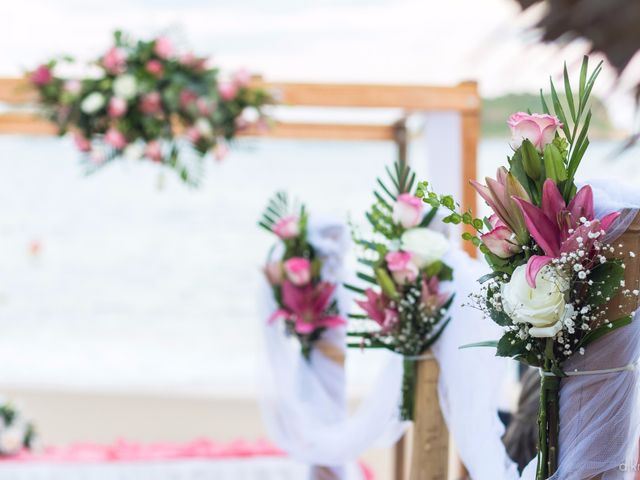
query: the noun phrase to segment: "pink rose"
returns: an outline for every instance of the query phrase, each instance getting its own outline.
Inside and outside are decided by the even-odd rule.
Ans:
[[[413,195],[406,193],[404,193],[399,195],[393,208],[393,212],[392,216],[394,221],[405,228],[411,228],[419,225],[422,219],[423,203],[421,199]]]
[[[246,69],[238,69],[234,74],[233,80],[236,86],[240,87],[244,87],[248,86],[250,82],[252,77],[250,72]]]
[[[52,73],[49,67],[45,65],[41,65],[36,68],[36,70],[32,72],[30,78],[31,82],[38,86],[44,86],[52,81],[53,77]]]
[[[193,126],[186,129],[185,134],[187,138],[191,143],[195,144],[199,142],[202,137],[201,136],[200,131],[195,127]]]
[[[500,258],[508,258],[522,251],[522,247],[518,244],[513,232],[498,218],[496,214],[493,214],[489,219],[493,229],[489,232],[480,236],[480,238],[486,247],[494,254]]]
[[[218,91],[221,98],[226,101],[230,101],[234,99],[237,93],[237,87],[235,83],[229,82],[221,82],[218,86]]]
[[[197,99],[196,104],[199,113],[203,116],[208,116],[214,111],[214,107],[212,101],[205,97],[201,97]]]
[[[106,131],[104,138],[105,142],[117,150],[123,150],[127,143],[126,139],[122,133],[113,127]]]
[[[296,286],[303,286],[307,284],[311,281],[311,262],[307,259],[299,257],[294,257],[284,262],[284,271],[288,279]]]
[[[64,91],[73,95],[76,95],[80,93],[82,89],[82,83],[78,80],[72,79],[74,80],[67,80],[64,85]]]
[[[179,96],[179,100],[180,106],[184,109],[188,108],[189,106],[197,100],[197,96],[192,90],[186,89],[180,92]]]
[[[121,49],[116,47],[112,47],[107,51],[102,60],[102,65],[108,73],[115,75],[121,74],[126,71],[126,59],[127,61],[126,53]]]
[[[515,149],[519,148],[524,139],[528,139],[539,151],[543,150],[545,145],[552,142],[558,129],[562,127],[562,125],[558,118],[552,115],[544,114],[530,114],[523,112],[518,112],[511,115],[507,123],[511,130],[512,135],[511,146]]]
[[[161,36],[156,39],[154,47],[154,51],[156,55],[163,59],[167,59],[173,56],[174,50],[173,44],[169,38],[164,36]]]
[[[78,132],[73,132],[73,139],[77,149],[82,152],[87,152],[91,151],[91,144],[89,140],[85,136]]]
[[[398,251],[394,252],[389,252],[385,257],[389,271],[390,271],[396,283],[403,285],[414,282],[418,275],[418,267],[411,261],[412,257],[411,253],[402,251]]]
[[[153,75],[157,76],[161,76],[164,70],[162,64],[159,60],[153,59],[146,64],[146,70]]]
[[[161,162],[163,158],[161,145],[159,141],[153,140],[148,142],[145,148],[145,156],[151,160],[155,162]]]
[[[213,151],[214,159],[220,163],[228,155],[229,151],[229,147],[226,141],[222,140],[218,140],[215,146]]]
[[[162,105],[160,93],[156,91],[144,95],[140,101],[140,110],[145,114],[149,115],[153,115],[161,112],[162,108]]]
[[[281,262],[276,261],[274,262],[270,262],[265,266],[264,271],[266,277],[270,285],[280,285],[283,280],[283,266]]]
[[[128,106],[126,100],[118,97],[112,97],[109,102],[108,109],[108,115],[112,118],[118,118],[123,116],[127,111]]]
[[[292,215],[283,217],[279,220],[276,223],[273,227],[273,232],[280,238],[284,240],[293,238],[297,237],[300,233],[300,219],[294,215]]]

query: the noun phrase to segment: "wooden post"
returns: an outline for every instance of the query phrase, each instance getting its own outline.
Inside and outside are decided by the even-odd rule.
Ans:
[[[435,359],[418,360],[416,378],[416,396],[413,433],[413,448],[411,458],[410,480],[447,480],[448,476],[449,448],[449,434],[440,409],[437,387],[439,374],[439,366]]]
[[[469,181],[477,178],[477,151],[479,138],[480,122],[480,112],[479,97],[477,93],[477,84],[474,82],[468,82],[461,84],[474,88],[477,94],[469,97],[469,102],[476,102],[475,108],[461,112],[461,136],[462,168],[462,200],[461,204],[464,210],[471,209],[473,214],[477,214],[477,196]],[[473,257],[477,257],[477,249],[469,242],[464,241],[464,249]],[[469,225],[465,225],[464,230],[474,233]]]
[[[615,249],[614,257],[622,259],[625,265],[624,279],[626,289],[633,290],[640,289],[640,214],[637,214],[626,230],[619,238],[612,242]],[[613,320],[633,313],[638,307],[638,297],[634,295],[625,295],[618,293],[607,305],[607,319]],[[634,252],[635,256],[631,257],[630,252]]]

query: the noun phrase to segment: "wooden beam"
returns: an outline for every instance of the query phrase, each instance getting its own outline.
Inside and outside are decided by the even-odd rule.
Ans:
[[[476,112],[463,112],[461,116],[462,129],[461,127],[462,157],[462,193],[462,200],[461,204],[464,210],[470,209],[474,215],[477,214],[477,196],[476,192],[470,184],[469,181],[477,178],[477,150],[479,138],[480,120],[480,114],[477,110]],[[464,249],[473,257],[477,257],[477,250],[469,241],[464,241]],[[467,225],[465,225],[465,230],[473,234],[475,232]]]
[[[463,112],[470,111],[476,111],[481,107],[475,83],[467,82],[452,87],[408,85],[352,84],[326,84],[265,82],[258,80],[254,84],[270,91],[276,101],[284,105],[297,106],[332,107],[371,108],[397,108],[409,111],[424,111],[451,110]]]
[[[363,124],[296,123],[290,123],[276,122],[268,131],[249,130],[240,132],[239,136],[249,137],[260,136],[272,138],[290,138],[328,140],[370,141],[389,141],[394,139],[394,127],[385,125]],[[56,129],[53,124],[33,113],[15,112],[0,114],[0,134],[47,135],[56,135]]]
[[[480,102],[474,82],[465,82],[453,87],[441,86],[364,84],[329,84],[270,82],[257,79],[253,81],[254,86],[264,88],[271,92],[277,102],[289,106],[372,108],[397,108],[409,111],[420,111],[451,110],[463,112],[480,110]],[[25,78],[0,78],[0,103],[18,104],[33,103],[37,98],[37,93]]]

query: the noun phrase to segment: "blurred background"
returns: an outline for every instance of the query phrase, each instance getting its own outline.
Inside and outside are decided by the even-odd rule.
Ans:
[[[203,434],[221,440],[264,437],[255,400],[260,331],[254,301],[262,264],[272,240],[255,225],[267,199],[276,189],[285,188],[306,202],[310,210],[359,220],[370,201],[375,178],[396,155],[392,143],[261,140],[239,140],[223,163],[210,162],[202,187],[194,190],[148,163],[115,163],[85,178],[70,138],[0,136],[0,334],[0,392],[30,409],[46,442],[109,441],[120,437],[142,440],[187,440]],[[483,99],[478,175],[491,175],[509,152],[506,118],[513,112],[538,105],[538,88],[548,88],[549,74],[560,79],[564,60],[574,76],[590,44],[580,40],[559,44],[542,44],[532,27],[544,12],[541,6],[523,12],[514,0],[452,0],[445,2],[402,0],[337,1],[259,0],[112,0],[108,3],[89,0],[25,0],[4,5],[0,76],[19,76],[45,59],[65,52],[87,61],[110,46],[112,30],[120,28],[142,38],[164,33],[225,69],[245,68],[273,81],[343,82],[453,85],[466,80],[477,80]],[[638,125],[634,90],[640,67],[637,57],[620,78],[606,66],[596,86],[591,145],[581,171],[583,178],[606,175],[635,184],[640,178],[638,149],[619,150]],[[354,398],[364,391],[377,373],[354,354],[348,362],[349,383]],[[334,109],[331,118],[389,121],[397,112],[382,111],[360,112]],[[424,179],[428,177],[420,141],[410,144],[410,161]],[[389,469],[389,455],[372,460],[381,474]],[[312,109],[287,114],[318,119]],[[96,407],[105,414],[96,419]]]

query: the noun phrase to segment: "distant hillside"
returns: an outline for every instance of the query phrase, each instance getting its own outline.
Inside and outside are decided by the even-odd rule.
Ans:
[[[498,97],[483,99],[481,131],[483,136],[496,137],[505,137],[511,135],[505,122],[511,114],[517,111],[525,111],[529,109],[533,112],[542,112],[539,96],[534,94],[510,94]],[[593,116],[590,125],[590,138],[608,138],[616,136],[616,132],[610,121],[606,109],[601,101],[594,97],[591,102]],[[551,105],[551,98],[545,98],[547,104]]]

